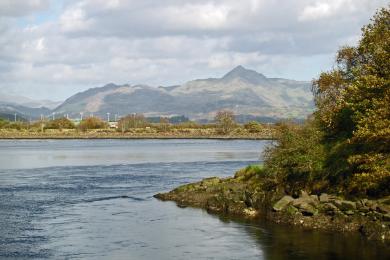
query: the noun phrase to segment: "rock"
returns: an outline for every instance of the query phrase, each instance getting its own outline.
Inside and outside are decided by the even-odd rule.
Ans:
[[[306,196],[308,197],[301,197],[293,201],[293,206],[297,208],[303,215],[310,216],[317,214],[318,212],[317,208],[315,206],[316,204],[310,196]]]
[[[298,211],[298,209],[290,204],[291,205],[288,205],[285,209],[286,212],[291,215],[295,215]]]
[[[390,212],[390,207],[386,205],[380,204],[378,204],[376,208],[376,212],[377,211],[383,214],[389,214]]]
[[[255,209],[251,208],[245,208],[243,212],[245,215],[252,218],[257,216],[258,213]]]
[[[312,200],[318,202],[319,202],[319,199],[317,195],[310,195],[310,198],[314,199]]]
[[[254,204],[252,198],[252,194],[247,191],[248,190],[245,190],[243,196],[243,200],[245,203],[247,207],[252,207]]]
[[[280,211],[287,207],[290,203],[293,203],[291,202],[295,200],[290,196],[286,195],[287,196],[282,197],[279,201],[274,204],[273,209],[275,211]]]
[[[390,213],[386,213],[388,214],[383,214],[382,219],[385,221],[390,221]]]
[[[354,210],[356,209],[356,203],[351,201],[343,200],[337,200],[333,201],[333,204],[341,210],[343,211]]]
[[[377,202],[372,200],[368,200],[365,205],[372,211],[376,211],[377,206]]]
[[[354,215],[354,211],[352,210],[348,210],[344,212],[346,213],[344,214],[349,215]]]
[[[388,196],[383,198],[379,200],[377,201],[382,204],[389,205],[390,207],[390,196]]]
[[[325,203],[329,202],[330,198],[330,196],[328,194],[324,193],[323,193],[319,196],[319,200],[321,203]]]
[[[309,197],[308,193],[306,191],[302,190],[301,189],[299,197],[304,197],[302,198]]]
[[[325,214],[329,215],[333,215],[338,211],[340,210],[337,207],[331,203],[325,203],[322,205],[322,209],[325,213]]]
[[[363,213],[367,213],[371,210],[367,207],[365,205],[364,207],[360,207],[358,210]]]

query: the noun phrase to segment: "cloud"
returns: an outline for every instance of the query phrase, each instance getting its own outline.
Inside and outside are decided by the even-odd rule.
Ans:
[[[137,84],[166,85],[177,84],[196,78],[221,76],[233,67],[240,64],[257,70],[268,76],[310,80],[332,64],[335,52],[341,45],[357,43],[361,26],[367,23],[377,8],[387,4],[387,0],[300,0],[294,1],[260,0],[199,0],[195,1],[185,0],[67,0],[59,1],[27,0],[23,1],[0,1],[0,91],[8,91],[33,97],[63,99],[77,91],[103,85],[109,82]]]
[[[5,16],[9,17],[18,16],[24,16],[32,13],[37,11],[41,11],[49,7],[49,0],[4,0],[0,1],[0,16]]]

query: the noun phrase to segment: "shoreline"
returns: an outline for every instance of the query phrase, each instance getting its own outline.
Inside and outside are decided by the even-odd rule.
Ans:
[[[117,137],[113,136],[109,137],[95,137],[97,136],[91,137],[52,137],[48,136],[46,137],[0,137],[0,140],[100,140],[98,139],[105,140],[141,140],[154,139],[159,140],[157,139],[164,140],[182,140],[186,139],[191,140],[191,139],[196,140],[260,140],[258,141],[265,140],[275,140],[272,138],[266,138],[258,137],[260,138],[252,137],[174,137],[154,136],[150,136],[128,137]]]
[[[255,135],[191,135],[169,134],[154,134],[150,135],[136,134],[129,135],[117,134],[110,134],[98,133],[100,134],[93,133],[89,134],[71,135],[61,135],[57,134],[49,135],[32,135],[24,134],[0,135],[0,140],[41,140],[48,139],[65,140],[70,139],[68,140],[101,139],[122,139],[127,140],[154,139],[200,139],[223,140],[274,140],[273,136]]]
[[[190,207],[203,209],[212,214],[236,217],[240,219],[251,219],[255,221],[263,220],[270,221],[276,224],[284,224],[301,228],[305,230],[317,230],[342,233],[359,233],[363,238],[390,245],[390,197],[378,199],[361,199],[349,200],[333,194],[308,194],[302,191],[299,197],[294,198],[284,193],[283,187],[277,186],[260,176],[240,170],[233,177],[223,178],[211,177],[198,182],[182,185],[169,192],[157,194],[153,196],[162,201],[174,201],[178,207]]]

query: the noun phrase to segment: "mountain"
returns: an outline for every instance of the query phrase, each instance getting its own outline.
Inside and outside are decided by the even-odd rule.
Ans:
[[[0,91],[0,118],[4,118],[13,121],[15,118],[15,113],[18,120],[33,120],[37,119],[41,117],[41,115],[47,116],[52,113],[51,109],[53,109],[58,106],[61,102],[52,101],[48,100],[35,100],[22,96],[6,94]]]
[[[145,85],[121,85],[109,84],[99,88],[94,88],[76,94],[68,99],[53,111],[59,114],[68,114],[72,116],[78,115],[80,112],[103,116],[107,113],[115,114],[119,116],[134,113],[142,113],[148,116],[160,116],[183,115],[195,120],[204,119],[212,119],[216,111],[227,109],[231,110],[238,115],[247,115],[277,118],[303,118],[312,112],[314,106],[309,82],[277,78],[269,78],[253,70],[238,66],[220,78],[214,78],[193,80],[181,85],[157,88]]]
[[[33,120],[37,119],[41,117],[41,115],[47,116],[51,114],[51,110],[45,107],[36,108],[19,105],[0,102],[0,118],[4,118],[13,121],[15,117],[15,113],[16,115],[18,120]]]
[[[0,103],[5,104],[21,105],[22,106],[34,108],[47,107],[45,108],[53,109],[55,108],[62,103],[61,101],[41,100],[36,100],[22,96],[16,95],[12,95],[1,92],[0,93]]]

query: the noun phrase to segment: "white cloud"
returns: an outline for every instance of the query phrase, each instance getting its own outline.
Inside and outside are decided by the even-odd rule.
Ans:
[[[65,98],[76,91],[103,85],[109,82],[137,84],[168,85],[181,83],[196,78],[220,76],[239,64],[258,70],[266,75],[310,80],[329,65],[337,49],[345,43],[354,44],[358,38],[361,26],[367,23],[378,7],[386,5],[387,0],[315,0],[280,1],[274,0],[168,0],[164,1],[146,0],[94,0],[66,1],[58,15],[46,21],[16,17],[15,15],[40,16],[50,1],[37,0],[15,1],[0,1],[0,8],[11,2],[16,4],[0,11],[0,89],[41,98]]]
[[[1,0],[0,3],[0,16],[6,16],[10,17],[15,16],[22,16],[27,15],[34,12],[43,10],[49,7],[49,0]]]
[[[61,16],[59,20],[61,27],[64,32],[74,32],[86,30],[92,26],[93,25],[93,21],[92,19],[88,19],[87,20],[85,11],[80,7],[76,7],[68,9],[61,15]]]

